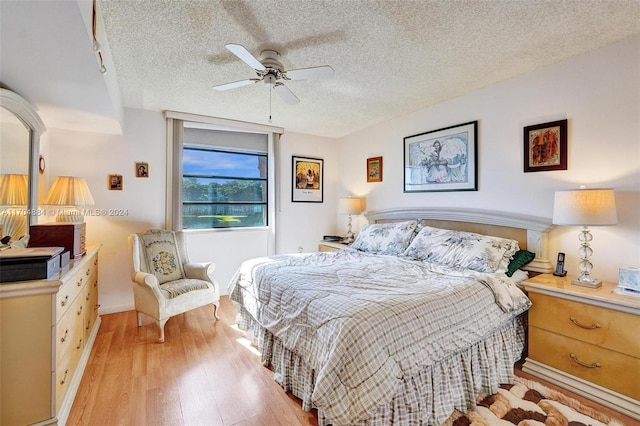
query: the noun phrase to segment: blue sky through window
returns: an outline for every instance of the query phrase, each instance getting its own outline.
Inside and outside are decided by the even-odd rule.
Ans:
[[[185,148],[183,151],[183,174],[209,175],[239,177],[266,177],[261,175],[259,165],[260,156],[225,152],[221,152],[206,150],[197,150]]]

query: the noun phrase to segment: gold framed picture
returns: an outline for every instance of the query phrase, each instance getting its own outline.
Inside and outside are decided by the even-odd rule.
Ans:
[[[149,166],[147,162],[136,162],[135,165],[135,173],[136,177],[140,178],[144,178],[149,177]]]
[[[367,182],[382,182],[383,176],[383,159],[380,155],[380,157],[373,157],[367,159]]]
[[[108,175],[108,189],[111,190],[122,190],[123,183],[123,179],[122,175],[113,174],[109,174],[111,175]]]

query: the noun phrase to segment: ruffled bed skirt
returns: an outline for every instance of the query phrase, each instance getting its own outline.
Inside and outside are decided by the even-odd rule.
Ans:
[[[483,340],[433,365],[427,366],[417,374],[403,378],[390,402],[380,405],[371,418],[357,422],[356,426],[391,425],[441,425],[457,409],[465,413],[474,407],[477,396],[481,393],[494,394],[502,383],[513,383],[514,373],[514,363],[520,359],[524,347],[525,323],[526,316],[522,315],[497,329]],[[262,354],[262,363],[274,371],[274,378],[283,388],[301,400],[303,409],[309,411],[313,408],[312,397],[316,373],[299,356],[285,348],[279,339],[261,327],[243,307],[238,304],[238,328],[250,333]],[[332,421],[324,416],[322,410],[318,409],[318,426],[333,425]]]

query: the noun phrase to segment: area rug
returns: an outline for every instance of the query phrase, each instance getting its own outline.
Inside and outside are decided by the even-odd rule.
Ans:
[[[483,426],[506,425],[512,424],[522,426],[546,425],[551,426],[625,426],[619,421],[611,418],[559,392],[544,386],[537,382],[517,377],[513,385],[502,385],[496,394],[485,396],[481,395],[478,399],[476,410],[464,414],[457,411],[446,421],[445,426]]]

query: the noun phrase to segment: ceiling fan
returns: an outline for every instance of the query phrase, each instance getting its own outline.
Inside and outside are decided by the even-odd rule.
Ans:
[[[304,80],[328,78],[334,76],[334,70],[328,65],[286,71],[279,60],[279,53],[273,50],[265,50],[261,52],[261,60],[256,59],[244,46],[237,44],[225,44],[226,48],[244,62],[253,68],[257,75],[257,77],[214,86],[213,89],[220,91],[232,89],[248,85],[262,81],[271,86],[276,92],[287,104],[294,105],[300,102],[297,96],[281,81],[298,80]]]

